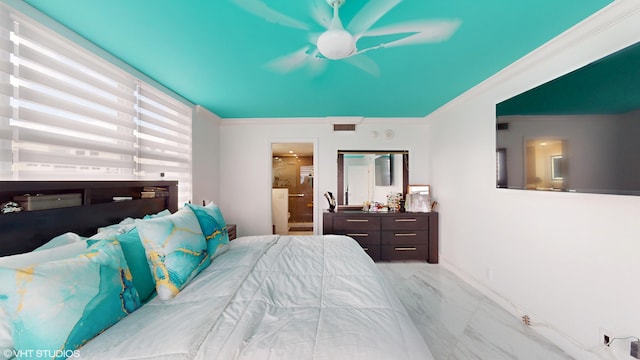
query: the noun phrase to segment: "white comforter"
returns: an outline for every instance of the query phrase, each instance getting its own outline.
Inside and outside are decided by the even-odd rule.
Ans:
[[[79,354],[82,359],[346,359],[434,359],[403,307],[370,259],[350,237],[328,235],[324,236],[276,236],[242,237],[231,242],[231,249],[218,257],[172,301],[162,302],[156,298],[82,347]]]

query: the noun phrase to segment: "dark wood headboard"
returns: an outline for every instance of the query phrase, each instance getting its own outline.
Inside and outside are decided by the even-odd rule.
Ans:
[[[81,194],[82,204],[78,206],[0,214],[0,256],[12,255],[31,251],[54,237],[67,232],[73,232],[83,236],[90,236],[96,233],[97,228],[117,223],[127,217],[140,218],[147,214],[156,213],[165,209],[175,212],[178,206],[178,181],[0,181],[0,204],[9,201],[13,201],[13,197],[26,194],[64,194],[77,193]],[[161,187],[167,189],[168,193],[154,198],[141,198],[141,193],[145,187]],[[132,200],[112,201],[114,196],[121,197],[132,197]]]

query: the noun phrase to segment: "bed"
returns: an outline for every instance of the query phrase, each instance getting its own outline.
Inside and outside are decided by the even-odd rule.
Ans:
[[[131,306],[132,310],[102,330],[95,337],[81,341],[77,347],[64,347],[62,351],[45,353],[49,358],[116,359],[434,359],[402,305],[371,260],[354,240],[346,236],[290,236],[266,235],[240,237],[225,244],[224,251],[204,258],[196,257],[194,249],[189,249],[190,260],[200,269],[195,276],[187,279],[177,292],[166,292],[158,285],[152,295],[136,303],[121,292],[122,309]],[[190,209],[198,216],[199,206],[187,206],[166,216],[134,221],[142,242],[151,241],[147,226],[183,217],[191,219]],[[105,215],[112,221],[142,216],[137,209],[131,215],[118,204],[104,202],[101,207],[117,206],[116,217]],[[91,247],[102,246],[97,257],[118,247],[118,241],[95,240]],[[175,206],[163,199],[145,210],[150,215]],[[24,358],[35,357],[34,349],[22,349],[9,353]],[[62,216],[71,209],[48,210],[50,217]],[[10,292],[4,282],[0,286],[0,304],[5,292]],[[0,241],[0,250],[6,247],[4,233]],[[92,316],[85,318],[97,323],[102,320]],[[9,261],[0,257],[0,268]],[[86,307],[83,315],[100,313],[90,311]],[[5,312],[13,311],[11,307],[4,304]],[[224,246],[217,244],[210,254]],[[105,227],[103,219],[95,227]],[[33,256],[27,253],[13,257]],[[123,276],[122,284],[126,284],[127,276]],[[63,332],[60,328],[49,331]],[[74,303],[73,298],[64,305]],[[33,250],[21,248],[22,252]]]

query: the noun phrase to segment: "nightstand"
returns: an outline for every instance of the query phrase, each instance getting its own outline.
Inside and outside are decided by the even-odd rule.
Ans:
[[[237,235],[237,228],[236,224],[227,224],[227,229],[230,241],[236,239]]]

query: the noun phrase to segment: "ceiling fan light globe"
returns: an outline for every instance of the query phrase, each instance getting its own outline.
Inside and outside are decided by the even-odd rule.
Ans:
[[[353,36],[345,30],[341,29],[332,29],[326,31],[320,35],[317,41],[317,47],[322,55],[329,59],[335,60],[344,58],[352,55],[355,51],[355,42]]]

